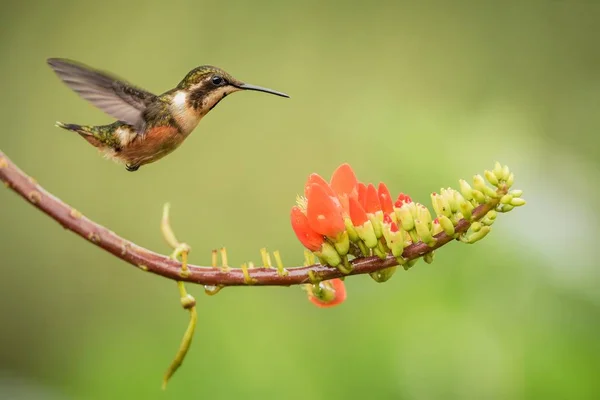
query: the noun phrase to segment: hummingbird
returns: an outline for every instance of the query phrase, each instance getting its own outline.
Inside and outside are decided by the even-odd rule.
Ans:
[[[117,120],[113,124],[93,126],[56,122],[58,127],[77,133],[93,146],[101,150],[107,158],[123,163],[128,171],[136,171],[143,165],[155,162],[178,148],[196,127],[202,118],[230,93],[244,90],[264,92],[287,98],[287,94],[270,89],[245,83],[235,78],[220,68],[208,65],[199,66],[188,73],[175,88],[158,95],[148,92],[106,72],[94,69],[81,63],[66,59],[51,58],[46,61],[62,81],[82,97],[98,108]]]

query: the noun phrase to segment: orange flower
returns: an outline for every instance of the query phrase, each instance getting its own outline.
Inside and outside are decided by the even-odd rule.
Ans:
[[[344,283],[341,279],[335,278],[330,280],[321,282],[317,285],[309,285],[308,294],[308,300],[318,307],[323,308],[333,307],[340,304],[345,301],[347,295]]]
[[[394,212],[393,207],[392,199],[389,191],[386,185],[382,182],[380,182],[378,188],[378,195],[382,210],[386,214],[391,214]]]
[[[324,236],[314,231],[310,226],[307,217],[298,206],[294,206],[291,211],[291,221],[292,227],[297,237],[303,245],[303,246],[312,251],[317,251],[321,249],[321,247],[325,240]]]
[[[348,199],[351,197],[358,197],[358,191],[357,186],[358,182],[353,170],[348,163],[344,163],[334,171],[330,182],[330,186],[335,194],[336,194],[346,214],[349,214],[348,203]]]
[[[340,233],[346,230],[342,214],[342,210],[340,204],[331,197],[323,186],[318,184],[311,184],[307,190],[307,204],[306,213],[310,227],[316,232],[323,235],[334,238]]]

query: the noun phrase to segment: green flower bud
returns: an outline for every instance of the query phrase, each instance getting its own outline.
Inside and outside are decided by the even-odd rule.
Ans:
[[[434,258],[434,251],[431,251],[423,256],[423,260],[428,264],[431,264],[433,262]]]
[[[512,204],[500,204],[500,205],[497,209],[497,211],[505,213],[510,211],[515,208],[514,207]]]
[[[510,170],[508,166],[506,164],[502,169],[502,176],[503,176],[502,180],[507,181],[508,181],[510,174]]]
[[[336,250],[339,255],[344,256],[348,254],[350,244],[348,232],[347,231],[343,231],[335,238],[334,242],[334,246]]]
[[[485,216],[491,220],[495,220],[497,216],[497,212],[494,210],[490,210]]]
[[[444,232],[449,236],[453,236],[455,233],[454,225],[453,224],[449,218],[443,215],[438,217],[438,220]]]
[[[426,245],[431,246],[436,243],[436,239],[434,239],[429,228],[428,228],[427,224],[422,221],[417,219],[416,221],[415,219],[415,226],[417,234],[422,242],[428,244]]]
[[[465,180],[461,179],[459,180],[460,190],[463,196],[467,201],[471,201],[473,199],[472,188]]]
[[[482,228],[482,224],[480,222],[476,221],[472,223],[470,228],[473,232],[477,232]]]
[[[398,267],[394,266],[370,273],[369,274],[376,282],[381,283],[385,282],[391,278],[396,271]]]
[[[496,160],[493,171],[494,173],[494,174],[498,180],[503,180],[503,178],[502,165],[497,161]]]
[[[355,227],[358,236],[364,243],[368,248],[376,248],[378,240],[375,234],[372,223],[370,220],[365,222],[362,226]]]
[[[509,204],[515,207],[522,206],[526,204],[526,202],[524,199],[520,198],[513,198]]]
[[[326,264],[332,267],[337,267],[343,261],[333,245],[328,242],[324,242],[320,250],[315,253],[322,263]]]
[[[381,238],[383,234],[382,231],[382,219],[380,220],[377,215],[371,214],[367,214],[369,219],[372,224],[373,229],[375,233],[375,235],[377,239]]]
[[[500,203],[505,204],[510,204],[513,198],[510,194],[505,194],[507,195],[502,196],[500,200]]]
[[[481,191],[478,190],[474,190],[472,191],[473,197],[478,204],[482,204],[487,202],[487,198],[486,197]]]
[[[405,204],[400,207],[395,207],[394,210],[400,225],[404,230],[409,231],[414,229],[414,220],[412,215],[408,207],[408,204]]]
[[[441,189],[441,195],[448,204],[450,208],[451,213],[455,213],[459,211],[459,207],[458,203],[454,194],[454,190],[450,188],[446,189]]]
[[[460,210],[463,216],[466,220],[470,221],[472,216],[472,210],[474,209],[473,205],[469,202],[467,201],[463,201],[465,202],[460,203]]]
[[[487,226],[483,226],[480,230],[471,234],[467,239],[467,243],[473,244],[474,243],[482,239],[491,231],[491,227]]]
[[[509,189],[513,184],[514,182],[514,174],[512,173],[510,173],[507,178],[506,180],[506,184]]]
[[[517,198],[522,196],[523,192],[523,190],[512,190],[508,193],[514,197],[512,198]]]
[[[428,225],[431,224],[432,220],[431,214],[428,208],[422,204],[418,204],[417,209],[417,218],[424,222]]]
[[[432,193],[431,196],[432,204],[435,211],[438,216],[441,215],[445,215],[449,217],[453,214],[452,213],[449,205],[447,200],[441,195],[436,194],[438,193]]]
[[[359,238],[358,234],[355,229],[351,220],[348,216],[344,220],[344,222],[349,239],[352,242],[358,242]]]
[[[499,184],[498,178],[496,176],[492,171],[487,170],[486,169],[484,173],[485,177],[490,184],[497,187]]]

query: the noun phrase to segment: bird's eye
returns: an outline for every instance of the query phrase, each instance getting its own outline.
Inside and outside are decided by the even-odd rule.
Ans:
[[[212,83],[216,86],[221,85],[224,81],[224,80],[221,76],[217,75],[216,75],[212,77]]]

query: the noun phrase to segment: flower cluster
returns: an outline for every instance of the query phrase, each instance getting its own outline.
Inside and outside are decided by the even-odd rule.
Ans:
[[[509,191],[515,177],[507,167],[496,163],[494,170],[485,172],[486,179],[494,188],[487,186],[483,177],[475,175],[472,188],[465,180],[460,181],[461,192],[448,188],[431,194],[435,218],[426,206],[412,201],[411,196],[401,193],[394,200],[385,184],[366,184],[359,181],[349,164],[343,164],[335,170],[329,182],[317,174],[310,174],[304,188],[304,196],[298,196],[297,205],[291,209],[291,222],[293,230],[301,243],[324,263],[337,268],[344,274],[348,274],[353,270],[348,257],[378,256],[383,259],[391,255],[407,270],[418,260],[407,260],[402,255],[406,247],[418,242],[434,247],[437,242],[436,235],[443,233],[467,243],[473,243],[485,237],[489,232],[498,212],[505,212],[526,203],[520,198],[522,191]],[[332,283],[314,283],[309,286],[309,299],[320,306],[339,304],[346,295],[341,280],[332,280]],[[377,282],[384,282],[394,274],[396,267],[392,267],[370,274]],[[473,214],[475,208],[485,203],[494,205],[493,209],[475,220]],[[456,232],[457,224],[463,219],[472,223],[466,232]],[[423,254],[425,262],[433,262],[433,251]],[[334,295],[343,291],[343,295]]]

